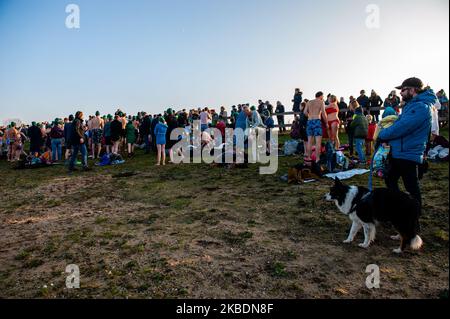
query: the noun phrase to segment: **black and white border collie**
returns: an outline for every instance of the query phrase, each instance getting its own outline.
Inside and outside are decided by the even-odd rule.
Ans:
[[[363,187],[345,185],[336,177],[334,185],[330,188],[330,192],[324,196],[327,201],[333,201],[342,213],[349,216],[353,223],[348,238],[343,242],[347,244],[353,242],[354,238],[362,227],[364,230],[364,242],[358,246],[367,249],[375,239],[376,229],[377,222],[390,222],[400,235],[390,237],[394,240],[401,240],[400,247],[393,251],[399,254],[403,252],[408,245],[413,250],[417,250],[421,248],[423,244],[421,237],[417,234],[419,230],[419,222],[420,208],[419,203],[408,194],[401,192],[395,192],[382,187],[371,192],[367,189]]]

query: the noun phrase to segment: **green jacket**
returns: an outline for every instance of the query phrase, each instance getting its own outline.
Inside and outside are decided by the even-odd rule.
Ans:
[[[127,143],[133,144],[137,141],[136,140],[135,128],[132,122],[128,122],[125,129],[126,131],[126,137]]]
[[[359,139],[363,139],[367,138],[368,132],[368,122],[364,115],[356,115],[350,126],[350,129],[353,134],[353,137]]]

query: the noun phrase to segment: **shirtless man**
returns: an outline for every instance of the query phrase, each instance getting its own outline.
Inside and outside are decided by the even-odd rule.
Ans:
[[[127,147],[126,142],[126,124],[128,123],[127,118],[127,114],[125,113],[123,113],[123,115],[121,119],[122,125],[122,134],[121,145],[121,149],[125,151]]]
[[[322,129],[321,118],[327,123],[327,115],[325,110],[325,106],[323,92],[318,92],[315,99],[308,102],[304,110],[304,114],[308,117],[307,128],[308,141],[307,146],[307,156],[306,161],[311,161],[311,153],[313,141],[315,137],[316,145],[316,162],[319,162],[320,158],[320,154],[322,138],[323,133]]]
[[[6,136],[9,141],[8,151],[7,160],[11,162],[16,160],[16,152],[19,141],[20,136],[19,132],[16,128],[16,123],[12,122],[11,122],[10,128],[6,131]]]
[[[104,120],[100,117],[100,113],[98,110],[95,115],[88,123],[88,127],[91,132],[92,136],[92,158],[98,158],[100,157],[101,149],[101,145],[102,131],[104,127]],[[96,153],[96,145],[97,147],[97,156]]]

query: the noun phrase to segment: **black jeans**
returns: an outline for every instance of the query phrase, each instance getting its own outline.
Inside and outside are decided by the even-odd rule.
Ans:
[[[399,191],[398,180],[399,182],[400,177],[402,178],[405,188],[410,195],[418,201],[422,208],[421,190],[420,192],[418,173],[418,163],[412,161],[401,159],[396,159],[389,156],[389,165],[388,165],[385,179],[386,187],[394,191]]]

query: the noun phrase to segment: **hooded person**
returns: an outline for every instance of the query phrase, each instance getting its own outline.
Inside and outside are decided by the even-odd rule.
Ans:
[[[365,165],[366,158],[363,150],[363,146],[367,137],[368,133],[368,122],[366,118],[363,114],[363,108],[359,107],[355,109],[355,115],[353,120],[351,124],[350,124],[354,139],[361,166]]]
[[[384,118],[388,116],[397,115],[397,113],[393,107],[389,106],[387,107],[386,107],[382,115],[382,118]]]
[[[37,153],[40,154],[41,152],[41,146],[43,142],[43,138],[41,129],[40,129],[35,121],[33,121],[31,126],[28,130],[28,136],[30,140],[30,153],[33,154]]]
[[[402,113],[393,125],[381,131],[378,137],[383,142],[388,142],[391,147],[391,154],[389,160],[389,167],[385,181],[388,188],[394,191],[399,191],[398,182],[401,176],[406,189],[420,204],[422,204],[418,173],[419,167],[424,161],[424,155],[431,131],[432,119],[431,110],[432,106],[436,103],[437,97],[432,90],[425,90],[423,83],[419,78],[409,78],[402,83],[397,89],[401,90],[401,94],[405,105]]]

